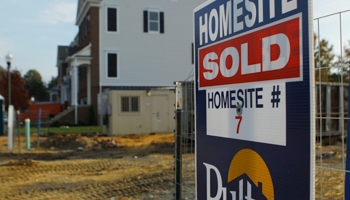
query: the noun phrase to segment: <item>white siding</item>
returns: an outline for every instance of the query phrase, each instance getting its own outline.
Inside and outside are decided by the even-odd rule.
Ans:
[[[173,81],[178,81],[185,80],[193,69],[191,54],[191,46],[193,39],[193,9],[206,0],[179,0],[175,2],[171,0],[104,0],[100,9],[100,74],[101,86],[173,86]],[[164,34],[143,33],[143,10],[158,10],[164,13]],[[107,33],[106,22],[106,9],[107,6],[118,7],[118,33]],[[118,78],[107,78],[107,52],[118,52]]]

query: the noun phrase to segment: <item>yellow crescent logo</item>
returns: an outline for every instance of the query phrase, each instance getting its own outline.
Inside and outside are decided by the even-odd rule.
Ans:
[[[259,181],[263,185],[262,192],[265,197],[269,200],[274,200],[274,189],[272,179],[268,168],[265,162],[260,155],[256,152],[250,149],[243,149],[236,154],[232,160],[230,166],[228,176],[228,183],[245,173],[258,188]]]

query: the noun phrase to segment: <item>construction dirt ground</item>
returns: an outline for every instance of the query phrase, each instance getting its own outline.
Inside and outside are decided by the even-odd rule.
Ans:
[[[135,135],[112,137],[69,135],[57,135],[45,137],[40,137],[40,148],[38,148],[37,136],[33,134],[31,138],[32,151],[26,149],[25,137],[20,137],[20,142],[15,138],[13,151],[7,151],[7,136],[0,136],[0,199],[61,199],[173,199],[174,187],[174,134]]]
[[[43,199],[109,199],[159,199],[163,200],[174,199],[174,168],[175,164],[174,155],[174,134],[130,135],[126,136],[106,137],[95,135],[86,135],[82,136],[78,134],[58,135],[53,135],[45,137],[40,137],[40,147],[38,147],[38,141],[35,133],[31,137],[31,150],[26,149],[25,137],[14,138],[14,147],[12,151],[7,150],[7,136],[0,136],[0,200],[7,199],[32,199],[36,200]],[[324,145],[321,150],[319,142],[316,146],[316,175],[315,179],[316,199],[321,199],[321,190],[323,199],[343,199],[344,174],[342,169],[344,164],[342,161],[344,156],[341,143],[335,141],[335,144]],[[188,173],[190,184],[194,188],[194,169]],[[194,158],[193,153],[183,156],[183,160],[188,156],[193,162]],[[192,192],[189,196],[182,196],[186,199],[192,199],[196,197]],[[331,170],[335,168],[340,170]]]

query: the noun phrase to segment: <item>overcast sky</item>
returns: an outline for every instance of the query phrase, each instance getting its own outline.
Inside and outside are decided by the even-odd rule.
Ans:
[[[6,1],[2,0],[0,8],[0,65],[6,67],[5,55],[10,51],[14,57],[12,67],[18,69],[24,75],[29,69],[35,69],[39,71],[45,81],[48,82],[52,76],[57,76],[56,61],[58,45],[69,45],[77,33],[78,29],[75,25],[75,21],[77,5],[77,0],[14,0]],[[334,50],[336,54],[340,54],[340,47],[339,40],[340,36],[339,27],[339,16],[334,16],[330,18],[320,20],[320,31],[321,38],[325,38],[334,43]],[[314,18],[346,10],[350,10],[350,0],[314,0]],[[348,44],[347,41],[350,40],[350,30],[347,28],[350,23],[350,12],[342,14],[343,26],[343,44]],[[316,23],[313,29],[317,30]]]

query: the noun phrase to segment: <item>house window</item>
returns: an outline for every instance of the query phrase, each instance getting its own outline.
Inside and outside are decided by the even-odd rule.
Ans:
[[[107,8],[107,30],[110,32],[117,32],[117,8],[109,8],[111,7]]]
[[[149,14],[149,31],[151,31],[158,32],[159,30],[159,12],[150,11]]]
[[[139,97],[121,97],[121,111],[124,112],[138,112],[140,111],[139,106]]]
[[[81,24],[79,27],[79,45],[83,40],[83,33],[82,35],[83,31],[82,26]]]
[[[89,23],[87,16],[84,21],[84,36],[87,36],[88,32],[88,21]]]
[[[108,64],[108,77],[111,78],[117,78],[118,76],[118,67],[117,65],[118,61],[117,63],[118,55],[115,53],[109,53],[107,54]]]
[[[88,31],[90,28],[89,29],[90,23],[90,15],[89,15],[85,17],[81,23],[79,27],[79,43],[83,42],[87,35],[88,35]]]
[[[90,16],[89,14],[87,17],[87,23],[88,29],[87,27],[89,33],[91,30]]]
[[[85,66],[77,68],[79,69],[78,73],[79,77],[79,81],[85,80],[87,77],[87,67]]]
[[[155,11],[144,11],[144,32],[157,33],[164,33],[164,14],[163,12]]]

